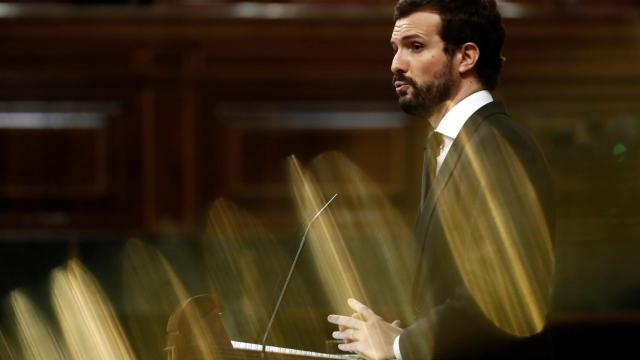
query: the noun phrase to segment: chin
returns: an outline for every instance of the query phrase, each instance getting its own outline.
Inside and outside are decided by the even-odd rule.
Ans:
[[[406,101],[406,102],[401,101],[400,100],[399,105],[403,112],[404,112],[410,115],[416,116],[420,116],[422,115],[422,111],[411,102],[410,101]]]
[[[399,106],[404,109],[406,107],[413,107],[415,106],[415,102],[411,96],[407,95],[401,95],[403,96],[399,96],[398,101]]]

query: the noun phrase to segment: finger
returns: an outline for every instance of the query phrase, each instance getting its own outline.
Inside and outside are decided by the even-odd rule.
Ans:
[[[354,352],[359,352],[360,350],[360,342],[352,342],[350,343],[340,344],[339,343],[338,348],[343,351]]]
[[[354,329],[348,329],[344,331],[336,331],[332,333],[332,335],[334,339],[343,340],[349,340],[351,341],[356,340],[360,340],[359,337],[359,332]]]
[[[359,320],[363,320],[359,313],[353,313],[351,316],[351,317],[356,319]],[[347,326],[339,325],[339,331],[344,331],[349,328]]]
[[[352,298],[351,298],[349,299],[348,300],[348,305],[353,309],[364,316],[365,320],[369,320],[378,316],[369,308],[367,306]]]
[[[401,323],[400,320],[396,320],[392,322],[391,325],[399,328],[401,327]]]
[[[352,317],[336,315],[332,314],[327,317],[328,322],[341,326],[340,325],[344,326],[348,328],[353,328],[360,329],[362,324],[362,321],[352,318]]]

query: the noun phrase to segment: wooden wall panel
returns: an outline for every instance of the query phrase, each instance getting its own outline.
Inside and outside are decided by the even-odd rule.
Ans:
[[[139,141],[139,127],[133,120],[132,103],[123,99],[118,100],[113,96],[109,98],[97,93],[79,93],[80,86],[66,93],[65,85],[49,86],[22,83],[20,87],[14,87],[9,95],[6,88],[0,110],[0,164],[2,171],[2,179],[0,187],[0,201],[3,214],[1,222],[3,230],[13,232],[64,231],[97,232],[139,228],[141,215],[139,195],[141,174],[137,168],[140,160]]]
[[[292,154],[305,165],[321,154],[332,151],[341,152],[375,180],[387,195],[394,198],[402,198],[409,180],[406,159],[411,157],[411,147],[404,141],[411,136],[411,124],[407,118],[396,111],[373,104],[337,104],[328,102],[313,106],[271,103],[262,105],[241,103],[221,104],[216,113],[219,124],[216,140],[224,143],[224,152],[218,155],[222,164],[218,176],[223,179],[223,193],[236,197],[259,199],[278,199],[283,200],[291,198],[286,159]],[[337,111],[341,107],[349,110],[344,112]]]
[[[353,122],[351,129],[316,128],[303,130],[283,124],[267,127],[268,115],[261,107],[247,109],[256,114],[248,118],[232,106],[275,106],[285,116],[304,104],[319,104],[318,114],[337,112],[343,104],[374,104],[374,111],[396,112],[395,95],[390,84],[389,65],[392,55],[387,41],[392,24],[389,7],[344,8],[282,5],[276,18],[260,5],[249,8],[231,5],[198,9],[153,8],[107,10],[62,8],[50,13],[33,9],[0,19],[0,65],[0,101],[88,102],[114,102],[123,110],[105,134],[108,169],[104,198],[113,199],[86,211],[76,211],[77,220],[65,222],[59,229],[93,228],[159,232],[193,228],[202,219],[210,202],[221,196],[237,197],[244,205],[258,209],[274,205],[278,212],[263,210],[267,222],[277,212],[286,217],[288,200],[282,158],[292,152],[307,161],[325,149],[340,148],[380,183],[387,194],[410,220],[414,211],[424,124],[399,121],[384,130]],[[525,12],[536,6],[528,4],[523,13],[506,12],[507,41],[505,52],[507,60],[497,97],[504,100],[515,117],[533,131],[545,150],[559,184],[562,212],[571,226],[562,233],[571,238],[581,238],[580,219],[600,216],[607,197],[592,201],[612,180],[628,184],[636,173],[634,134],[623,142],[631,156],[625,157],[621,178],[593,170],[607,168],[610,174],[618,174],[615,161],[604,155],[620,142],[626,127],[635,126],[640,73],[631,65],[640,59],[638,21],[631,13],[619,12],[594,13],[566,8]],[[621,196],[615,206],[626,209],[636,198]],[[89,139],[70,142],[87,148]],[[33,153],[31,162],[47,160]],[[587,161],[584,152],[597,154]],[[379,168],[397,167],[386,173]],[[54,147],[42,142],[42,149]],[[66,215],[69,208],[57,208]],[[612,215],[613,222],[623,215]]]
[[[0,143],[4,146],[0,156],[0,167],[5,170],[0,187],[0,196],[14,201],[39,198],[88,199],[104,198],[106,194],[108,163],[106,138],[105,130],[22,130],[0,130]]]

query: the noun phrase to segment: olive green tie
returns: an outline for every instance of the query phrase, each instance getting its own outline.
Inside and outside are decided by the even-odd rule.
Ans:
[[[432,131],[427,138],[424,154],[422,177],[420,209],[424,204],[424,202],[435,177],[437,166],[437,159],[440,154],[444,141],[442,134],[435,131]]]

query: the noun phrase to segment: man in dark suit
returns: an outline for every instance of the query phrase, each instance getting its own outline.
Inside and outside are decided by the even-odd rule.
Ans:
[[[542,153],[526,131],[514,123],[501,104],[494,101],[490,91],[495,89],[503,61],[501,54],[504,32],[494,0],[400,0],[396,6],[395,25],[391,38],[394,55],[391,69],[401,108],[406,112],[428,120],[433,130],[427,138],[420,205],[415,232],[419,258],[414,280],[413,301],[417,320],[404,329],[383,320],[366,306],[353,299],[347,300],[356,313],[352,316],[329,315],[329,321],[341,327],[332,336],[346,341],[339,346],[342,350],[356,352],[370,359],[415,359],[500,358],[511,359],[548,358],[550,354],[544,331],[549,305],[554,266],[552,242],[554,219],[552,183]]]

